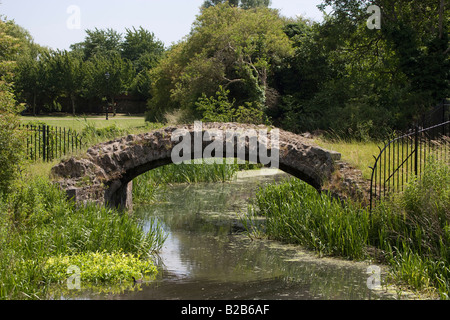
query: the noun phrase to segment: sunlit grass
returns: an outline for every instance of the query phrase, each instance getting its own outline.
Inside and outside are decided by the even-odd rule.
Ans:
[[[378,156],[379,152],[378,143],[374,142],[363,142],[354,140],[352,141],[348,141],[340,139],[327,140],[323,138],[319,138],[315,140],[318,145],[326,149],[338,152],[342,154],[342,160],[352,165],[356,168],[362,171],[363,177],[367,179],[371,179],[372,171],[369,167],[373,167],[375,161],[374,156]]]
[[[41,122],[51,126],[63,127],[80,132],[85,128],[85,121],[97,128],[103,128],[114,125],[121,129],[127,130],[139,128],[145,128],[146,124],[144,116],[140,117],[136,116],[121,116],[111,117],[107,121],[105,116],[79,116],[75,117],[71,116],[50,117],[46,116],[39,117],[21,116],[20,121],[24,124],[32,122]]]

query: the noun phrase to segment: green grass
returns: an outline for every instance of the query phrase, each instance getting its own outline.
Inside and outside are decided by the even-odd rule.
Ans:
[[[91,125],[99,129],[114,125],[123,130],[133,130],[139,128],[145,128],[146,126],[145,117],[133,116],[127,116],[119,115],[115,117],[112,117],[107,121],[104,116],[81,116],[77,117],[69,116],[39,116],[35,117],[29,116],[21,116],[20,121],[24,124],[32,122],[41,122],[51,126],[63,127],[80,132],[86,127],[85,120]]]
[[[261,168],[261,165],[245,164],[219,164],[215,163],[211,165],[205,162],[201,164],[183,164],[177,165],[173,164],[165,166],[149,171],[134,179],[133,184],[133,202],[139,204],[150,204],[157,201],[156,194],[167,185],[172,184],[191,184],[198,183],[225,182],[230,181],[235,178],[237,172],[241,170],[252,170]]]
[[[374,156],[378,156],[379,152],[378,148],[381,144],[374,142],[363,142],[354,140],[334,139],[330,140],[322,138],[314,140],[318,145],[326,149],[338,152],[342,154],[342,160],[354,166],[358,169],[362,171],[363,177],[367,179],[371,179],[372,171],[369,167],[373,167],[374,163],[375,163]]]
[[[315,251],[322,255],[339,256],[354,259],[362,259],[366,258],[365,245],[368,241],[370,226],[369,213],[365,210],[351,204],[344,206],[338,201],[325,194],[320,194],[313,188],[300,180],[293,178],[280,184],[259,188],[249,212],[250,216],[261,215],[267,218],[265,225],[265,233],[269,238],[289,243],[298,244]]]
[[[157,226],[148,233],[144,232],[140,222],[133,217],[114,210],[94,205],[78,206],[67,200],[65,194],[57,187],[49,182],[47,178],[37,175],[25,177],[17,183],[12,193],[0,197],[0,299],[45,299],[52,284],[53,275],[46,266],[49,260],[58,257],[70,257],[75,258],[89,253],[102,252],[113,255],[122,252],[149,261],[151,254],[160,249],[165,238],[163,230]]]
[[[387,264],[391,267],[390,277],[396,283],[416,290],[439,294],[442,299],[449,299],[450,285],[450,168],[444,164],[432,161],[427,164],[423,178],[410,183],[404,193],[395,195],[383,202],[370,213],[356,204],[349,203],[343,204],[324,194],[320,195],[311,187],[296,179],[289,180],[279,185],[272,185],[260,189],[248,211],[247,217],[243,218],[249,233],[258,236],[264,235],[272,239],[298,244],[314,250],[321,254],[356,259],[375,259]],[[258,226],[254,222],[257,215],[266,217],[265,230]]]

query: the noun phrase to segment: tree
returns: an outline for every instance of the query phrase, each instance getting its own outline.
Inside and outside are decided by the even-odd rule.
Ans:
[[[151,82],[149,71],[155,67],[165,52],[164,44],[155,37],[154,33],[146,30],[141,27],[137,29],[133,27],[133,29],[126,29],[126,34],[123,42],[121,45],[122,57],[131,61],[135,69],[136,75],[131,85],[131,94],[145,101],[150,98]]]
[[[69,98],[71,102],[73,115],[76,116],[76,99],[81,93],[83,89],[84,74],[83,61],[81,58],[74,53],[69,52],[65,51],[58,51],[52,54],[49,61],[50,75],[50,82],[52,82],[57,92]]]
[[[269,0],[243,0],[239,1],[241,2],[240,6],[244,9],[248,9],[262,7],[269,7],[271,3],[271,1]]]
[[[49,63],[50,59],[50,53],[44,49],[42,52],[35,57],[25,56],[18,61],[15,77],[15,88],[16,96],[32,107],[32,114],[36,116],[38,109],[38,102],[47,98],[52,94],[53,88],[49,81],[50,77]]]
[[[203,10],[201,14],[194,23],[191,33],[187,39],[173,48],[163,60],[153,73],[154,83],[152,87],[153,98],[149,103],[149,109],[153,114],[167,111],[171,107],[175,108],[179,107],[196,112],[195,103],[204,94],[208,97],[213,96],[220,86],[230,91],[230,99],[235,101],[237,105],[256,104],[263,110],[268,95],[271,91],[269,87],[268,79],[275,67],[280,64],[283,59],[291,54],[291,45],[288,38],[283,31],[283,21],[274,10],[263,8],[252,10],[242,10],[223,3]]]
[[[122,55],[123,58],[132,61],[135,68],[138,73],[144,70],[148,70],[154,67],[157,63],[165,50],[164,45],[160,40],[156,39],[155,34],[142,28],[137,29],[133,27],[133,29],[126,29],[125,39],[121,45]]]
[[[239,6],[244,9],[248,9],[262,7],[269,7],[272,1],[268,0],[206,0],[203,5],[202,7],[204,8],[208,8],[219,4],[228,3],[230,6],[237,7]]]
[[[403,130],[423,112],[449,94],[449,75],[448,40],[448,8],[440,1],[428,0],[420,2],[416,1],[368,0],[323,0],[323,7],[331,6],[332,10],[322,23],[289,22],[284,29],[295,47],[295,54],[284,61],[273,77],[271,85],[279,91],[281,103],[275,108],[268,110],[276,125],[295,132],[301,132],[319,129],[330,130],[364,140],[368,135],[382,139],[393,130]],[[377,4],[382,10],[382,30],[370,30],[367,26],[367,20],[371,14],[367,12],[368,5]]]
[[[107,101],[111,101],[114,116],[116,115],[115,100],[115,96],[123,93],[128,90],[135,75],[134,69],[132,63],[128,60],[123,59],[118,52],[110,52],[106,54],[96,54],[90,61],[86,62],[86,78],[84,83],[85,93],[86,97],[107,97]],[[109,73],[109,77],[105,76]]]
[[[107,54],[111,52],[120,52],[120,49],[122,41],[122,34],[114,30],[109,28],[105,30],[95,28],[94,30],[86,30],[87,35],[84,42],[78,43],[71,46],[72,51],[77,52],[81,52],[85,61],[90,59],[98,54]]]
[[[432,0],[416,1],[402,0],[398,1],[388,0],[359,1],[353,0],[340,1],[334,0],[324,0],[324,6],[331,6],[334,11],[334,15],[342,21],[346,19],[359,24],[364,24],[369,15],[364,11],[370,3],[381,7],[382,17],[382,27],[380,31],[371,35],[372,40],[376,37],[380,38],[384,50],[393,52],[396,59],[396,72],[401,72],[407,79],[410,109],[413,105],[413,113],[418,113],[442,99],[449,96],[450,61],[449,57],[450,51],[448,18],[450,14],[450,7],[442,0]]]
[[[23,158],[23,137],[18,129],[19,121],[17,115],[22,108],[15,101],[12,83],[14,76],[14,69],[16,65],[16,60],[24,48],[24,44],[21,40],[11,35],[15,29],[15,24],[0,17],[0,114],[0,194],[8,192],[12,182],[17,177],[20,168],[19,166]]]

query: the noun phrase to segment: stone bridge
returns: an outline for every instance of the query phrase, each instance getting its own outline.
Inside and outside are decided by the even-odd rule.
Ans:
[[[69,198],[73,199],[78,203],[94,202],[114,207],[132,209],[132,182],[134,178],[150,170],[179,161],[212,157],[221,158],[237,158],[274,166],[308,183],[319,191],[330,185],[335,187],[336,183],[332,180],[338,178],[338,184],[345,182],[349,166],[339,161],[342,156],[336,152],[324,150],[315,144],[312,139],[271,127],[229,123],[210,123],[200,126],[192,125],[169,127],[138,135],[132,135],[91,147],[84,156],[74,157],[59,164],[52,168],[52,177],[66,192]],[[332,173],[336,170],[344,172],[336,175]]]

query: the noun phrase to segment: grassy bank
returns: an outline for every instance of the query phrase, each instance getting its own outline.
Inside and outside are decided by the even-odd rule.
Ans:
[[[326,149],[338,152],[342,154],[342,160],[351,164],[356,168],[362,171],[363,177],[367,179],[371,179],[372,171],[369,167],[374,165],[374,156],[378,155],[380,150],[377,148],[382,144],[371,141],[365,141],[365,142],[354,140],[336,138],[331,139],[319,138],[315,140],[318,145]]]
[[[436,292],[444,299],[449,299],[450,280],[450,170],[448,166],[431,162],[428,166],[423,179],[410,183],[403,194],[396,195],[379,206],[371,213],[355,204],[343,204],[324,194],[320,195],[313,189],[297,179],[287,181],[280,185],[269,186],[259,190],[248,213],[247,224],[249,231],[257,235],[263,234],[272,239],[298,244],[316,251],[321,254],[360,260],[373,259],[389,264],[391,271],[390,276],[396,283],[404,285],[416,290]],[[261,215],[267,218],[264,230],[252,228],[251,220],[256,215]]]
[[[81,275],[82,288],[90,283],[128,282],[132,286],[132,275],[136,277],[154,270],[150,255],[161,247],[164,237],[162,230],[157,228],[146,234],[136,219],[131,216],[109,209],[92,205],[78,207],[66,200],[66,196],[46,179],[38,175],[26,176],[16,183],[13,193],[0,196],[0,299],[45,299],[49,293],[49,289],[60,281],[60,275],[65,272],[62,261],[83,261],[83,265],[77,266],[82,270]],[[91,263],[96,254],[107,260],[119,254],[126,254],[122,267],[115,271],[117,276],[113,278],[106,276],[111,274],[111,270],[98,263]],[[141,265],[133,263],[137,259],[143,263]]]

